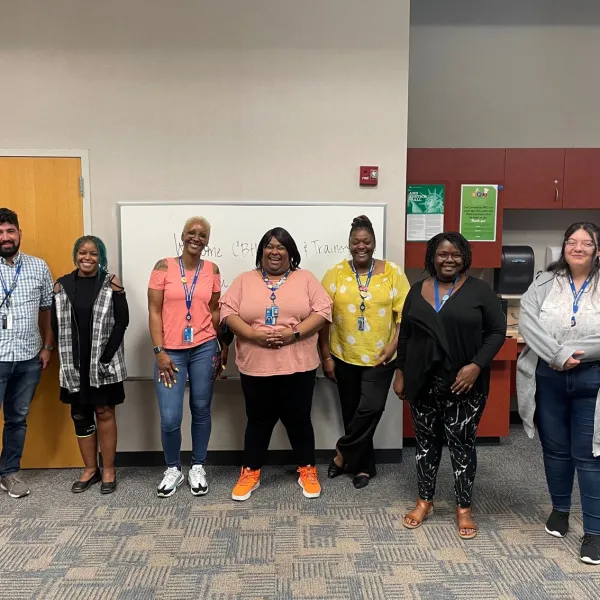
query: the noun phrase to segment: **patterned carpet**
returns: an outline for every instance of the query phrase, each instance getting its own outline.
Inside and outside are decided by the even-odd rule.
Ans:
[[[100,496],[98,487],[76,497],[68,491],[75,471],[26,472],[33,493],[22,501],[0,495],[0,598],[15,600],[170,600],[193,599],[220,600],[328,600],[543,599],[600,598],[600,567],[587,566],[578,560],[579,538],[582,533],[580,511],[574,508],[571,533],[562,541],[549,537],[542,528],[549,509],[543,477],[538,443],[526,440],[520,428],[513,428],[511,438],[498,447],[481,446],[475,507],[481,535],[467,543],[456,537],[449,462],[445,456],[440,473],[436,513],[419,531],[404,530],[400,520],[415,496],[414,449],[406,449],[403,465],[382,465],[379,475],[366,490],[356,491],[346,476],[328,482],[324,467],[318,467],[325,487],[321,500],[305,500],[290,469],[266,467],[261,487],[246,504],[228,500],[237,472],[233,467],[211,467],[211,491],[205,498],[193,498],[184,486],[170,499],[158,499],[153,492],[162,472],[157,469],[120,469],[120,488],[113,496]]]

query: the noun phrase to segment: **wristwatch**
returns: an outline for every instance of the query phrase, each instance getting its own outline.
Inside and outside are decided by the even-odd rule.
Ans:
[[[294,341],[298,341],[300,339],[301,335],[300,333],[295,326],[293,328],[292,326],[294,337]]]
[[[158,354],[162,352],[165,349],[161,346],[157,346],[153,348],[153,350],[154,354]]]
[[[55,347],[56,346],[50,345],[44,345],[43,348],[43,350],[50,351],[50,352],[54,351]]]

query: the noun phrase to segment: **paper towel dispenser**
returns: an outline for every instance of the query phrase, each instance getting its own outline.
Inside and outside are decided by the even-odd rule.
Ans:
[[[534,277],[535,259],[533,249],[528,246],[502,246],[502,259],[500,268],[495,269],[494,278],[494,288],[497,293],[503,295],[520,295],[524,293],[532,282]]]
[[[544,267],[547,271],[549,265],[559,259],[562,250],[562,246],[547,246],[545,253],[545,262]]]

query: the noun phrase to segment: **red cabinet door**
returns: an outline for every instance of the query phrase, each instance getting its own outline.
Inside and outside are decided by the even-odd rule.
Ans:
[[[565,149],[545,148],[541,149],[529,148],[506,149],[506,160],[503,199],[504,208],[517,209],[562,209],[563,184],[565,167]]]
[[[600,209],[600,148],[570,148],[566,149],[563,201],[563,208],[574,209]]]
[[[451,223],[451,229],[458,231],[460,226],[461,194],[461,185],[466,184],[494,185],[503,186],[505,179],[505,149],[487,148],[468,148],[466,149],[455,149],[453,164],[454,164],[452,194],[456,199],[455,206],[453,213],[454,219]],[[496,240],[492,242],[471,242],[472,250],[472,268],[488,268],[501,266],[503,215],[503,191],[499,190],[498,197],[496,232]]]
[[[453,229],[454,215],[456,211],[455,200],[450,194],[451,190],[451,181],[454,167],[453,162],[454,153],[453,149],[437,148],[433,149],[426,148],[422,149],[407,149],[407,185],[414,184],[443,184],[445,188],[444,223],[444,230]],[[426,249],[426,241],[405,242],[405,268],[423,268]]]

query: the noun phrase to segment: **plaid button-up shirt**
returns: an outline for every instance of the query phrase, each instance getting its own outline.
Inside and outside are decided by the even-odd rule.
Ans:
[[[52,276],[46,263],[42,259],[21,253],[13,259],[13,264],[9,264],[4,258],[0,257],[0,273],[2,277],[0,289],[0,304],[5,298],[5,292],[4,287],[11,290],[19,263],[23,264],[15,287],[10,297],[10,308],[5,301],[0,311],[0,361],[13,362],[29,360],[35,357],[40,351],[42,344],[38,321],[40,311],[48,310],[52,307],[53,284]],[[12,329],[1,329],[4,315],[11,315],[12,321]]]

